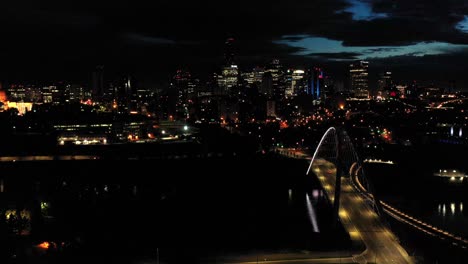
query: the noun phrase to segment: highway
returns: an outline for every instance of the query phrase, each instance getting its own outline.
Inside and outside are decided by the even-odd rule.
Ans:
[[[279,264],[283,264],[298,263],[307,264],[324,263],[324,264],[328,263],[332,264],[341,263],[345,264],[346,263],[357,263],[353,260],[354,259],[350,257],[348,258],[328,258],[306,259],[301,259],[279,260],[261,260],[257,261],[241,262],[229,262],[229,264],[254,264],[263,263],[268,264],[266,263]]]
[[[382,223],[379,217],[372,207],[372,201],[358,188],[353,183],[351,178],[342,178],[341,183],[341,191],[339,217],[342,224],[345,229],[349,234],[353,244],[358,245],[364,243],[366,250],[360,254],[353,256],[353,263],[413,263],[413,261],[406,251],[399,243],[397,238],[386,225]],[[334,194],[336,179],[336,168],[334,164],[323,159],[314,159],[309,169],[313,171],[317,176],[331,204],[334,202]],[[278,149],[277,152],[283,155],[294,158],[311,160],[311,157],[300,150],[292,149]]]
[[[44,161],[65,160],[93,160],[98,159],[98,157],[93,155],[30,155],[26,156],[4,156],[0,157],[0,162],[4,162],[31,161]]]
[[[374,211],[369,200],[364,197],[354,186],[349,178],[341,178],[342,190],[340,200],[340,206],[339,215],[341,223],[350,236],[353,243],[364,243],[366,247],[365,251],[359,255],[354,256],[354,261],[358,263],[366,263],[370,262],[381,263],[413,263],[405,249],[400,245],[398,240],[388,227],[380,221],[380,217]],[[315,159],[311,167],[311,169],[318,177],[331,202],[333,203],[336,178],[336,169],[334,164],[322,159]]]
[[[468,248],[468,240],[447,231],[434,226],[412,216],[399,210],[385,202],[381,201],[382,206],[385,212],[392,217],[401,222],[411,226],[417,230],[422,232],[430,236],[443,240],[450,242],[454,246],[466,249]],[[353,184],[361,193],[368,201],[373,201],[372,195],[368,193],[364,186],[360,183],[359,178],[357,174],[360,168],[355,171],[356,172],[352,177]]]
[[[443,102],[439,104],[436,108],[443,108],[444,105],[450,103],[463,102],[461,101],[468,100],[468,98],[456,98],[458,99],[454,99]]]
[[[356,227],[351,224],[357,225],[360,223],[355,223],[349,220],[348,224],[346,221],[350,213],[345,207],[349,207],[355,210],[354,203],[348,204],[347,199],[343,197],[347,196],[357,201],[364,200],[371,212],[363,213],[361,217],[367,215],[377,218],[377,214],[370,208],[374,201],[372,196],[361,183],[359,179],[358,174],[362,167],[360,166],[354,170],[353,167],[357,164],[353,164],[350,170],[355,172],[349,177],[342,180],[342,194],[341,201],[342,209],[340,212],[340,217],[343,224],[350,232],[351,237],[356,243],[362,238],[369,250],[361,255],[368,260],[374,257],[374,262],[379,256],[382,247],[375,243],[366,243],[366,238],[362,236],[362,232],[352,232]],[[432,225],[406,213],[398,209],[383,201],[380,201],[384,212],[393,218],[429,236],[445,241],[453,246],[464,249],[468,249],[468,240],[462,237]],[[334,191],[334,187],[336,178],[330,177],[334,175],[334,169],[333,164],[322,160],[314,161],[317,165],[314,171],[318,177],[328,196],[331,203],[333,203]],[[291,149],[280,149],[277,152],[286,156],[299,159],[310,159],[301,150]],[[390,161],[370,160],[365,160],[366,163],[381,163],[394,164]],[[377,231],[376,227],[382,227],[380,223],[371,224],[373,231]],[[379,235],[372,239],[383,239]],[[384,252],[384,259],[389,254]],[[379,232],[375,234],[384,234],[387,232]],[[395,236],[388,231],[391,238]],[[325,171],[321,171],[321,167],[325,167]],[[359,212],[366,209],[362,208],[357,211]],[[404,252],[403,255],[408,255]],[[359,217],[359,213],[358,215],[354,217]],[[392,261],[392,259],[387,260]]]
[[[276,253],[266,254],[260,253],[257,255],[246,255],[235,258],[237,259],[228,258],[228,261],[221,261],[217,260],[216,263],[235,264],[271,263],[280,264],[296,263],[301,264],[329,263],[356,263],[356,262],[349,252],[341,251],[334,252],[309,252],[310,256],[305,253]]]

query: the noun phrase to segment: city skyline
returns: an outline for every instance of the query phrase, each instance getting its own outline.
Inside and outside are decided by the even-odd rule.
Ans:
[[[305,67],[319,66],[325,68],[339,79],[345,79],[348,63],[355,60],[369,60],[371,64],[370,71],[380,72],[391,70],[397,78],[404,80],[427,80],[441,83],[455,81],[460,89],[466,89],[468,82],[463,72],[467,62],[468,32],[467,5],[461,1],[423,3],[415,2],[365,1],[347,0],[343,1],[315,1],[279,3],[258,2],[247,4],[242,2],[233,6],[215,5],[209,2],[201,3],[182,2],[174,3],[160,3],[156,6],[147,4],[139,5],[121,2],[90,4],[83,2],[71,8],[59,3],[40,6],[25,3],[7,3],[4,9],[9,12],[0,20],[8,26],[2,29],[3,35],[8,36],[8,41],[2,42],[2,55],[1,79],[17,81],[28,80],[70,80],[87,81],[96,65],[105,65],[107,71],[135,75],[144,83],[151,84],[165,82],[176,69],[186,68],[203,77],[220,70],[220,65],[224,58],[223,43],[228,36],[236,39],[236,57],[241,68],[250,68],[278,58],[286,65]]]
[[[274,263],[468,263],[468,74],[468,2],[464,0],[396,0],[182,1],[36,1],[20,0],[1,4],[0,29],[0,164],[0,263],[74,263],[159,264],[182,263],[229,264]]]

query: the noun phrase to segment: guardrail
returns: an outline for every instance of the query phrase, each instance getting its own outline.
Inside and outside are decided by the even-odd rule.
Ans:
[[[409,225],[426,234],[443,240],[447,240],[452,243],[452,245],[466,249],[468,248],[468,239],[466,239],[430,224],[408,214],[392,206],[385,202],[380,201],[382,205],[385,212],[392,217],[399,221]],[[365,197],[373,202],[374,202],[374,198],[372,194],[368,193],[364,187],[359,180],[358,175],[353,175],[352,180],[354,187]]]

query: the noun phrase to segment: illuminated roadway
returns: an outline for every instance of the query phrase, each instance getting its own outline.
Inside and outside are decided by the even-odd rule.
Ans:
[[[456,247],[464,249],[468,249],[468,239],[435,226],[402,211],[381,200],[381,204],[385,213],[398,221],[408,225],[417,230],[427,235],[447,242]],[[363,185],[361,184],[357,175],[362,167],[358,167],[354,172],[351,178],[352,182],[351,183],[360,193],[364,199],[366,199],[371,203],[373,202],[373,198],[371,194],[367,192]],[[310,159],[310,157],[299,150],[291,149],[279,149],[278,153],[294,158],[305,159]],[[373,159],[375,160],[364,160],[364,163],[374,163],[395,164],[391,161],[384,161]],[[333,201],[333,194],[331,198],[330,200]],[[352,168],[356,165],[357,164],[353,164]]]
[[[383,164],[387,164],[391,165],[396,164],[393,161],[389,160],[373,159],[366,159],[362,162],[365,163],[370,163]]]
[[[298,259],[276,260],[267,260],[259,259],[258,261],[238,262],[227,262],[230,264],[249,264],[268,263],[282,264],[299,263],[307,264],[324,263],[328,263],[332,264],[341,263],[355,263],[355,261],[350,257],[346,258],[318,258]]]
[[[341,185],[340,209],[339,214],[341,223],[345,229],[349,234],[354,245],[364,244],[366,248],[361,254],[353,256],[353,262],[358,263],[366,263],[370,262],[377,263],[396,263],[400,264],[407,263],[413,263],[413,261],[406,251],[399,243],[397,238],[386,225],[381,222],[379,217],[373,209],[370,202],[352,182],[350,178],[342,178]],[[309,168],[316,174],[330,201],[333,205],[336,177],[336,169],[334,164],[322,159],[315,159]],[[311,156],[304,154],[301,150],[287,149],[279,149],[278,152],[284,155],[291,157],[310,160]]]
[[[405,224],[426,235],[449,243],[453,246],[468,250],[468,239],[462,237],[462,236],[452,233],[430,224],[402,211],[381,200],[382,207],[385,213],[400,222]],[[343,201],[343,194],[353,189],[359,192],[360,195],[355,194],[354,196],[356,200],[365,199],[369,205],[373,203],[373,197],[364,187],[357,176],[362,167],[358,167],[354,172],[350,179],[347,178],[342,180],[342,197],[341,204],[344,211],[341,211],[340,217],[343,222],[343,216],[347,216],[348,213],[345,207],[346,202]],[[330,176],[325,172],[315,171],[330,200],[333,203],[333,193],[336,178],[330,180]],[[292,149],[278,149],[279,153],[290,157],[302,159],[309,159],[311,158],[302,152],[303,151]],[[370,208],[372,217],[377,217],[374,211]],[[370,162],[366,159],[367,163],[382,163],[374,160]],[[352,168],[357,164],[354,164],[350,167]],[[327,163],[326,161],[322,161],[323,164]],[[388,162],[388,164],[392,164],[394,162]],[[366,255],[370,256],[368,251]],[[351,236],[354,233],[350,233]],[[374,257],[378,257],[376,254]]]
[[[45,161],[64,160],[94,160],[99,158],[97,156],[89,155],[30,155],[28,156],[1,156],[0,158],[0,162],[6,162],[27,161]]]
[[[389,215],[399,221],[406,224],[427,235],[446,241],[450,243],[454,246],[466,249],[468,248],[468,240],[447,231],[439,228],[414,217],[392,206],[385,202],[381,201],[384,211]],[[352,176],[353,184],[369,202],[373,200],[372,194],[371,196],[364,187],[360,182],[357,174],[360,168],[358,168]]]
[[[439,104],[436,108],[443,108],[444,105],[450,103],[461,102],[465,100],[468,100],[468,98],[456,98],[458,99],[454,99],[443,102]]]
[[[353,243],[364,243],[367,249],[361,254],[353,257],[355,262],[362,263],[372,262],[381,263],[396,263],[400,264],[413,262],[404,248],[400,245],[398,240],[388,227],[380,221],[380,218],[373,209],[371,205],[354,186],[349,178],[342,178],[339,216],[342,224],[345,229],[349,234]],[[336,169],[334,164],[322,159],[318,159],[313,162],[311,169],[318,177],[331,202],[333,202],[336,178]]]

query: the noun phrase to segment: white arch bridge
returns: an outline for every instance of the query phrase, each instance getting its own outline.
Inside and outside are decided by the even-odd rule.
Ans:
[[[331,127],[324,134],[311,160],[307,173],[308,174],[312,171],[316,174],[334,208],[336,221],[340,221],[349,234],[354,243],[363,242],[367,249],[360,256],[367,260],[374,259],[379,259],[385,263],[411,263],[412,261],[382,217],[384,212],[391,217],[431,237],[445,241],[456,247],[468,249],[468,240],[416,218],[396,208],[385,202],[379,200],[375,197],[372,184],[365,175],[362,164],[355,151],[348,135],[344,130]],[[367,163],[378,163],[395,164],[391,161],[371,160],[363,160]]]
[[[365,245],[365,250],[359,254],[351,257],[320,258],[268,261],[266,263],[337,263],[343,260],[356,263],[414,263],[413,259],[409,256],[407,252],[400,244],[398,239],[390,229],[383,216],[384,213],[389,216],[420,231],[429,236],[441,239],[461,248],[468,248],[468,240],[431,225],[412,216],[384,202],[379,201],[374,194],[372,185],[365,175],[362,163],[376,163],[395,164],[391,161],[371,160],[360,161],[355,151],[352,143],[346,132],[342,129],[331,127],[325,133],[321,139],[312,157],[300,150],[294,149],[276,149],[279,154],[298,159],[309,159],[310,163],[306,174],[313,173],[317,176],[324,190],[329,201],[333,206],[336,224],[341,223],[355,245]],[[257,263],[253,261],[243,263]]]
[[[333,204],[334,216],[336,223],[340,222],[349,234],[353,244],[364,244],[366,248],[364,252],[355,257],[356,262],[363,263],[371,262],[392,263],[412,263],[412,259],[400,244],[397,238],[391,231],[386,223],[380,217],[382,210],[380,202],[376,199],[371,200],[364,196],[354,184],[349,174],[354,174],[358,170],[362,172],[362,167],[349,137],[345,131],[337,128],[331,127],[324,134],[311,160],[307,173],[313,172],[318,178],[327,195],[329,201]],[[369,181],[365,181],[366,190],[374,190]]]

